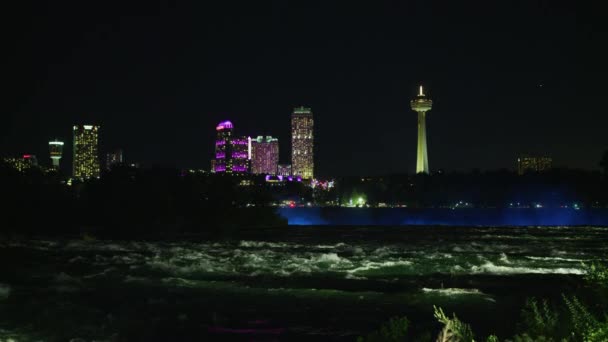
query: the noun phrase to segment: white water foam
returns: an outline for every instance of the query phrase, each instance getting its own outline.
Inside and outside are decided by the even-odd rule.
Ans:
[[[486,296],[486,294],[475,288],[470,289],[462,288],[422,288],[423,293],[437,294],[446,296],[469,295],[482,295]]]
[[[506,254],[504,252],[500,254],[500,256],[499,260],[504,263],[506,264],[510,264],[511,263]]]
[[[586,260],[580,259],[565,258],[559,257],[545,257],[531,256],[527,256],[525,257],[532,260],[549,261],[555,261],[574,262],[582,262]]]
[[[316,263],[330,263],[328,264],[335,263],[339,263],[344,261],[344,260],[348,261],[347,259],[339,257],[336,253],[324,253],[326,254],[322,254],[315,256],[313,256],[310,260]]]
[[[496,265],[490,261],[486,261],[483,265],[473,266],[470,269],[471,273],[478,274],[488,273],[489,274],[576,274],[580,275],[585,273],[582,269],[574,268],[538,268],[510,266],[506,266]]]
[[[399,260],[397,261],[391,261],[379,262],[369,261],[359,267],[354,268],[347,271],[348,273],[352,274],[364,271],[375,270],[389,267],[404,266],[408,266],[412,265],[412,262],[407,260]]]

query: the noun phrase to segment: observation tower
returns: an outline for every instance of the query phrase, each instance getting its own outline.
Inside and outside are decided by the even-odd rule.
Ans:
[[[426,128],[426,112],[430,111],[432,107],[432,101],[424,94],[422,85],[419,88],[419,94],[410,102],[412,110],[418,112],[418,130],[417,153],[416,173],[424,173],[429,174],[429,168],[427,147]]]
[[[58,170],[60,166],[60,161],[62,157],[63,151],[64,142],[63,142],[55,140],[49,142],[49,149],[50,157],[52,161],[52,165],[54,169]]]

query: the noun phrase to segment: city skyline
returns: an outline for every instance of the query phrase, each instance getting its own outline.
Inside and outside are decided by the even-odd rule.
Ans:
[[[233,136],[233,123],[228,120],[222,121],[217,125],[216,130],[218,135],[215,144],[215,154],[211,161],[211,172],[222,172],[232,173],[232,162],[237,161],[237,170],[233,173],[240,174],[294,175],[302,176],[302,166],[299,171],[294,172],[292,166],[293,162],[299,163],[309,170],[314,166],[314,153],[309,153],[312,157],[304,162],[297,160],[297,153],[293,151],[308,152],[314,151],[312,141],[314,136],[312,112],[309,108],[301,106],[292,110],[291,141],[292,164],[279,164],[278,147],[278,139],[271,136],[259,136],[255,138],[245,136],[239,137]],[[84,150],[76,145],[85,145],[86,158],[81,157],[79,162],[72,164],[72,177],[81,179],[98,178],[101,174],[101,158],[98,133],[99,125],[74,125],[73,129],[72,154],[76,160],[77,150]],[[424,92],[424,87],[420,84],[416,97],[410,101],[411,110],[417,112],[418,116],[417,152],[416,169],[414,173],[431,173],[428,162],[427,137],[425,120],[426,114],[432,107],[432,101]],[[531,156],[527,153],[518,155],[516,168],[508,167],[502,169],[512,169],[520,175],[524,174],[526,170],[540,172],[552,169],[553,158],[544,154],[540,156]],[[63,156],[63,148],[64,142],[55,139],[49,142],[49,157],[52,161],[50,167],[56,170],[60,170],[60,161]],[[112,165],[123,163],[122,149],[119,148],[105,154],[104,168],[109,171]],[[36,160],[34,154],[26,153],[23,158],[4,155],[4,160],[19,166],[30,157]],[[313,179],[312,171],[306,171],[307,179]],[[254,144],[259,144],[261,152],[255,153]],[[94,132],[92,137],[86,136],[88,131]],[[130,165],[139,167],[139,162]],[[234,152],[234,144],[239,145]],[[270,149],[261,145],[270,145]],[[287,165],[290,171],[284,171]],[[220,171],[215,168],[219,165]],[[231,152],[226,152],[228,147]],[[23,167],[17,167],[20,171]],[[411,173],[406,170],[405,174]],[[33,163],[38,166],[37,162]]]
[[[0,152],[4,155],[37,154],[40,161],[47,160],[48,148],[43,141],[55,138],[68,142],[71,124],[82,122],[102,125],[101,146],[120,146],[129,152],[129,158],[145,165],[174,165],[180,168],[208,168],[213,152],[214,132],[207,130],[225,117],[239,123],[239,130],[290,141],[289,114],[294,106],[304,104],[315,111],[315,144],[324,147],[316,151],[315,173],[322,176],[402,173],[415,171],[416,117],[406,110],[418,84],[423,84],[435,102],[426,123],[433,134],[428,143],[432,169],[459,170],[512,168],[514,158],[523,153],[552,155],[555,166],[596,169],[599,157],[608,144],[603,127],[608,125],[601,102],[604,71],[601,53],[588,53],[583,64],[577,52],[603,46],[602,32],[576,19],[576,11],[562,3],[454,4],[377,3],[365,7],[354,3],[348,6],[304,4],[300,6],[247,4],[236,9],[222,4],[146,7],[106,5],[84,17],[72,14],[77,7],[83,10],[92,5],[66,3],[21,9],[23,20],[16,22],[6,81],[11,85],[5,125],[0,126]],[[281,163],[290,162],[289,145],[279,151]],[[61,164],[71,165],[71,156],[67,150]],[[482,9],[488,16],[470,16],[471,11]],[[394,146],[409,146],[395,155]],[[313,19],[316,25],[296,25]]]

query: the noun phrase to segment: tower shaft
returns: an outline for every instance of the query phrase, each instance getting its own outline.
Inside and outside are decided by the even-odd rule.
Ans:
[[[429,168],[427,148],[426,130],[426,126],[425,111],[418,111],[418,131],[417,154],[416,173],[429,173]]]

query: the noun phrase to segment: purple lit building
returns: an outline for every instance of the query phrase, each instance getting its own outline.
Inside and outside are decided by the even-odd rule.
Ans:
[[[250,149],[250,142],[248,137],[234,137],[233,124],[229,121],[223,121],[216,126],[217,136],[215,147],[215,164],[214,169],[215,173],[239,174],[248,173],[249,171]]]
[[[291,176],[292,174],[292,168],[291,164],[279,164],[277,167],[277,174],[281,176]]]
[[[264,137],[259,135],[256,139],[251,139],[251,150],[252,154],[251,161],[252,173],[257,174],[276,175],[279,156],[279,148],[278,139],[268,136]]]

